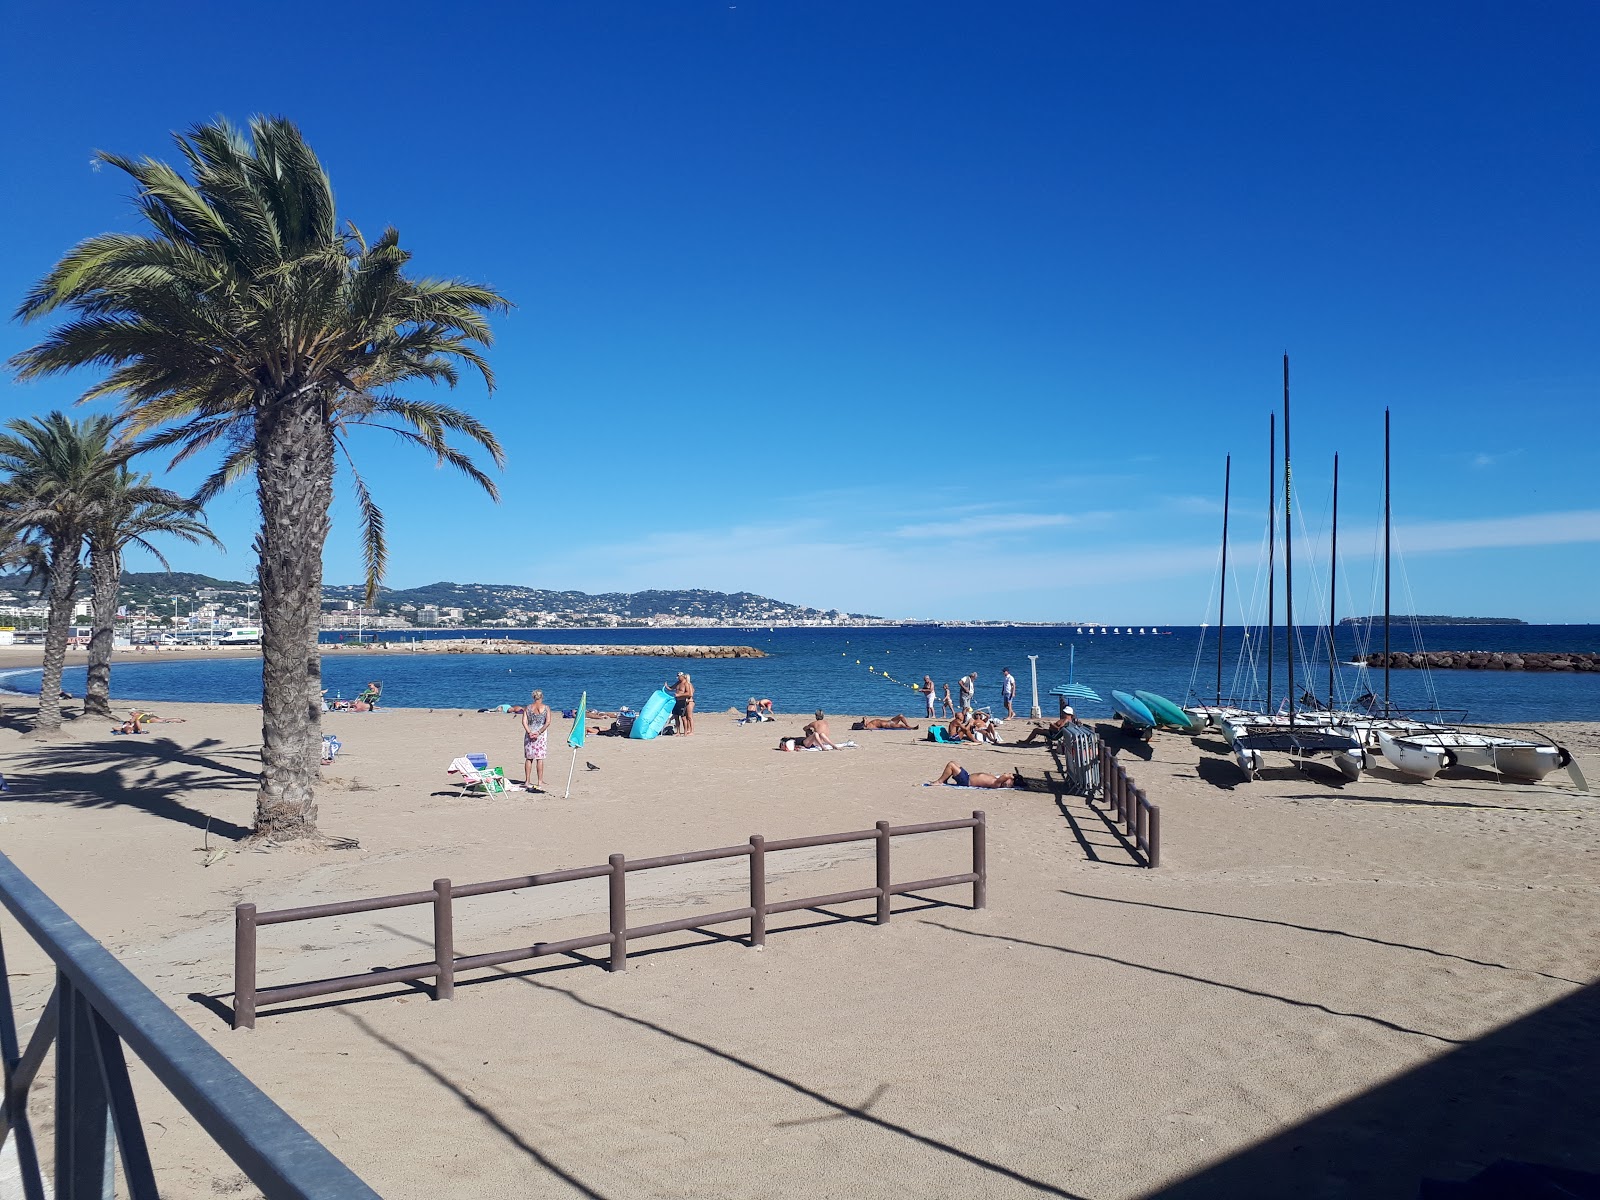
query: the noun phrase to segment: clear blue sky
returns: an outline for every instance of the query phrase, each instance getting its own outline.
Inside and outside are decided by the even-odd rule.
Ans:
[[[1419,610],[1600,621],[1600,506],[1595,439],[1600,388],[1600,8],[1588,1],[1520,4],[1143,4],[591,0],[533,4],[14,5],[5,18],[1,292],[6,308],[78,238],[132,224],[124,178],[90,168],[93,149],[170,157],[168,132],[220,114],[282,113],[299,121],[333,175],[343,216],[370,231],[395,223],[421,271],[488,281],[519,306],[498,324],[496,394],[465,386],[456,398],[499,432],[510,455],[499,506],[376,433],[357,446],[391,521],[394,586],[449,579],[599,590],[702,586],[888,615],[1195,623],[1208,618],[1224,453],[1234,453],[1239,594],[1249,592],[1264,524],[1267,415],[1279,401],[1280,354],[1293,356],[1295,475],[1312,548],[1327,520],[1329,459],[1340,451],[1349,606],[1369,606],[1384,406],[1395,409],[1397,537]],[[212,512],[229,555],[174,548],[174,565],[240,579],[251,576],[255,497],[243,489]],[[69,405],[83,380],[4,387],[6,417]],[[346,498],[326,554],[330,583],[359,578],[358,538]],[[14,322],[0,332],[5,355],[31,340]]]

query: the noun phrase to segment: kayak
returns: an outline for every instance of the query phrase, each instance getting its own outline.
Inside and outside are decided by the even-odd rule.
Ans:
[[[1143,702],[1124,692],[1113,690],[1111,694],[1114,712],[1133,725],[1152,729],[1157,723],[1155,716]]]
[[[1135,697],[1145,705],[1160,725],[1183,731],[1191,731],[1200,727],[1184,710],[1169,700],[1157,694],[1141,690],[1134,693]]]
[[[675,697],[671,692],[664,689],[657,689],[642,707],[638,717],[634,720],[629,736],[634,739],[648,740],[657,737],[670,719],[675,702]]]

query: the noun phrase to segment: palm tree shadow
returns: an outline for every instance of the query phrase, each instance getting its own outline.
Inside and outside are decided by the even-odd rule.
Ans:
[[[7,782],[19,799],[89,809],[104,809],[125,806],[141,809],[152,815],[236,841],[251,836],[252,829],[191,806],[183,798],[198,793],[254,793],[258,784],[257,771],[223,760],[231,759],[256,760],[253,748],[225,748],[219,739],[203,739],[192,747],[184,747],[166,737],[129,737],[111,742],[32,746],[15,756],[15,772]]]

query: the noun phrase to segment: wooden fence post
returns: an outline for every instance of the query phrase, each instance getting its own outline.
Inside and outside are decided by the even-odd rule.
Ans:
[[[623,972],[626,968],[626,871],[624,854],[609,855],[610,874],[609,879],[609,908],[611,943],[610,972]]]
[[[453,901],[450,879],[442,878],[433,882],[434,898],[433,905],[436,978],[434,992],[435,1000],[448,1000],[453,998],[454,986],[453,909]]]
[[[233,1029],[254,1029],[256,1015],[256,973],[257,957],[256,934],[256,905],[248,903],[236,905],[234,973]]]
[[[891,870],[889,822],[881,820],[876,823],[877,836],[876,841],[876,885],[879,891],[876,909],[876,925],[887,925],[891,917]]]
[[[749,840],[751,848],[750,857],[750,899],[752,911],[750,931],[750,943],[753,948],[764,947],[766,935],[766,889],[764,836],[752,835]]]
[[[1149,868],[1157,868],[1160,864],[1160,807],[1151,805],[1149,809],[1148,820],[1148,834],[1149,850],[1147,858],[1147,864]]]
[[[972,903],[975,910],[983,910],[986,906],[987,879],[986,834],[986,814],[980,810],[973,811],[972,871],[976,877],[973,883]]]

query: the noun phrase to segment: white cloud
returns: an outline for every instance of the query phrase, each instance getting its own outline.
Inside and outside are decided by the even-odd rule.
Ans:
[[[1429,522],[1407,525],[1396,530],[1397,538],[1408,553],[1416,553],[1509,547],[1554,545],[1600,541],[1600,510],[1575,510],[1507,517]]]
[[[1041,529],[1062,527],[1072,523],[1073,518],[1059,514],[1000,513],[901,526],[893,531],[895,536],[905,538],[939,538],[949,540],[1022,533]]]

